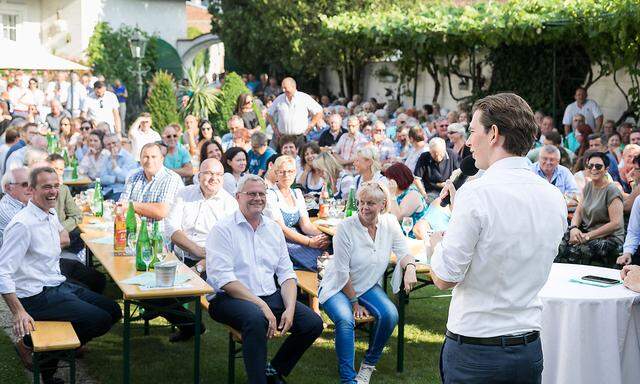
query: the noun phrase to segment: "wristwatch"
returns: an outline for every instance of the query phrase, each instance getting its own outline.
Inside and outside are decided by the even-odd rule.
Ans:
[[[204,272],[204,267],[200,264],[196,264],[195,268],[198,273],[200,274]]]

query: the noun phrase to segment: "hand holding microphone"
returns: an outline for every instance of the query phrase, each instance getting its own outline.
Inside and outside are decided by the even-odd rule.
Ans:
[[[475,165],[475,159],[471,156],[467,156],[461,162],[459,172],[457,173],[453,173],[451,178],[447,180],[440,194],[441,201],[439,206],[444,207],[452,203],[456,190],[460,188],[466,181],[468,177],[473,176],[478,172],[478,168]]]

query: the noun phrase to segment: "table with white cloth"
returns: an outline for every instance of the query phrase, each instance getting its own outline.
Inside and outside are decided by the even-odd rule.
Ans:
[[[570,281],[588,275],[620,279],[620,271],[602,267],[568,264],[554,264],[547,282],[539,294],[543,304],[541,337],[544,357],[543,383],[617,384],[640,383],[640,294],[628,290],[621,284],[608,287],[599,287]]]

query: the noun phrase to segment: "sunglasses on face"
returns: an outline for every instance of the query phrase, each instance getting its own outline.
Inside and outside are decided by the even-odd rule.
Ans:
[[[604,168],[604,164],[588,164],[586,168],[590,170],[594,168],[599,171],[600,170],[602,170]]]
[[[212,127],[208,126],[206,126],[202,127],[203,132],[204,131],[207,131],[212,130]]]
[[[172,138],[176,138],[179,136],[177,135],[167,135],[164,137],[168,139]]]
[[[80,130],[85,131],[90,131],[91,129],[91,127],[85,126],[81,126]]]

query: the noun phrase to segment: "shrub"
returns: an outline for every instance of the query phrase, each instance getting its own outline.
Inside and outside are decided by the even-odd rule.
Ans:
[[[187,72],[188,86],[181,86],[181,93],[190,97],[186,105],[181,111],[183,117],[189,114],[193,115],[200,119],[205,119],[209,120],[211,115],[216,113],[220,100],[217,94],[217,90],[209,87],[205,77],[199,75],[201,67],[193,65]]]
[[[217,112],[212,121],[213,124],[217,133],[220,134],[228,131],[227,126],[227,121],[234,113],[239,95],[243,93],[250,93],[249,89],[246,86],[239,75],[234,72],[230,72],[225,78],[224,83],[221,89],[220,104],[218,105]]]
[[[171,74],[162,70],[155,73],[150,85],[151,89],[149,96],[146,102],[147,109],[152,116],[154,128],[160,132],[163,128],[172,123],[178,123],[179,119],[178,110],[176,102],[176,96],[174,88],[174,80]]]

